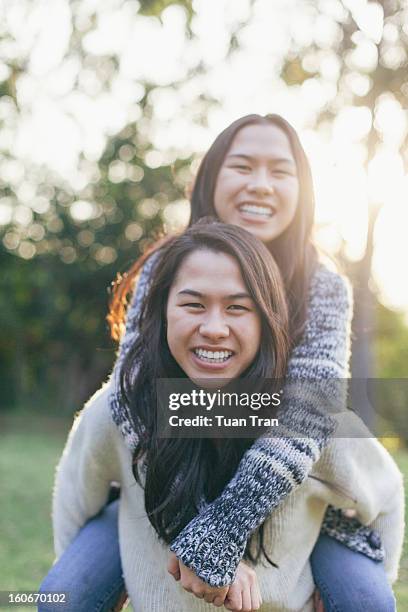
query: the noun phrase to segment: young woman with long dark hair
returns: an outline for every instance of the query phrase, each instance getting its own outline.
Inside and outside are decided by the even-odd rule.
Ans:
[[[309,163],[295,131],[280,115],[249,115],[234,122],[218,136],[201,163],[191,196],[191,224],[204,216],[215,215],[223,221],[243,227],[264,242],[279,266],[288,299],[290,351],[287,374],[289,379],[338,380],[348,376],[349,342],[351,311],[350,291],[344,279],[319,263],[311,238],[314,215],[314,195]],[[223,599],[233,579],[250,533],[261,524],[265,517],[304,482],[332,432],[334,426],[326,412],[307,398],[293,398],[288,395],[281,410],[290,438],[260,439],[245,453],[232,480],[214,503],[192,520],[178,536],[172,546],[180,563],[179,569],[171,568],[175,575],[189,568],[210,587],[219,587],[219,598]],[[311,559],[316,584],[321,588],[326,609],[357,610],[360,604],[366,610],[393,610],[392,596],[387,588],[382,561],[384,554],[378,536],[355,519],[348,519],[335,509],[329,509]],[[109,610],[121,589],[121,570],[117,537],[115,506],[111,505],[99,516],[88,523],[45,580],[43,587],[52,590],[71,590],[76,599],[76,610],[81,610],[81,603],[90,601],[101,610]],[[130,449],[134,449],[136,441],[127,410],[121,402],[118,373],[122,361],[137,338],[139,308],[155,265],[156,255],[149,252],[130,269],[116,289],[109,316],[113,337],[119,339],[124,328],[126,300],[137,284],[126,318],[126,329],[122,337],[114,373],[110,404],[114,420]],[[260,473],[265,494],[261,505],[253,482],[259,482]],[[88,549],[92,549],[93,564],[86,563]],[[338,566],[342,567],[342,581],[338,580]]]
[[[108,400],[113,380],[85,408],[74,427],[59,466],[54,497],[54,524],[57,553],[62,551],[88,519],[105,505],[112,480],[121,483],[119,522],[120,544],[125,581],[135,612],[188,612],[210,610],[211,596],[203,591],[188,593],[165,572],[169,546],[208,502],[218,499],[250,445],[249,440],[233,439],[214,441],[208,439],[164,438],[158,422],[156,380],[187,377],[204,387],[211,382],[240,378],[260,381],[256,391],[266,391],[270,384],[266,377],[280,378],[285,374],[289,350],[288,317],[284,287],[276,263],[267,248],[244,229],[219,223],[199,223],[171,241],[159,252],[150,285],[139,315],[139,335],[122,363],[119,374],[121,400],[127,410],[136,445],[131,454],[112,420]],[[238,563],[237,574],[246,573],[242,586],[233,585],[225,603],[229,609],[250,611],[262,608],[267,612],[312,610],[314,585],[309,562],[310,553],[317,538],[328,503],[347,508],[352,503],[358,513],[376,526],[386,547],[386,570],[390,580],[395,579],[402,544],[403,498],[401,476],[390,456],[351,412],[343,411],[334,418],[351,423],[359,439],[332,439],[308,479],[274,516],[268,515],[243,550],[247,561]],[[262,504],[262,490],[257,503]]]

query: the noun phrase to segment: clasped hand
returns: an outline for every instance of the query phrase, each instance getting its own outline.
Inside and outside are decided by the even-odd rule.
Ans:
[[[224,605],[226,609],[233,611],[247,612],[251,612],[260,608],[262,601],[257,578],[255,571],[242,561],[239,563],[234,581],[231,585],[224,587],[212,587],[199,578],[196,574],[179,560],[174,553],[170,553],[167,570],[174,578],[179,581],[184,589],[199,598],[218,607]]]

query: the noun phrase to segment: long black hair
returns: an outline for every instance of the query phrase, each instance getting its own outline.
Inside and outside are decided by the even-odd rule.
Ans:
[[[139,336],[125,358],[120,371],[120,386],[121,400],[130,414],[138,439],[133,460],[133,472],[137,481],[142,484],[140,469],[143,465],[144,479],[145,507],[150,521],[161,539],[169,544],[197,513],[201,500],[212,501],[220,494],[235,472],[244,453],[254,440],[222,440],[219,454],[209,439],[162,439],[158,434],[156,379],[186,377],[170,352],[167,342],[166,323],[166,310],[169,292],[182,262],[191,253],[198,250],[208,250],[233,256],[240,268],[244,282],[257,308],[261,321],[261,342],[255,359],[243,375],[253,379],[282,378],[286,370],[289,348],[288,333],[288,314],[284,289],[279,269],[267,248],[255,237],[239,227],[221,223],[200,221],[180,236],[171,238],[163,248],[156,263],[151,284],[142,306],[139,318]],[[263,550],[263,533],[260,529],[257,557]],[[252,558],[248,546],[247,555]]]
[[[289,310],[289,334],[293,346],[298,343],[302,335],[306,319],[310,281],[316,265],[317,253],[312,241],[311,236],[314,219],[315,202],[312,178],[309,162],[295,130],[284,118],[276,114],[263,115],[251,114],[235,121],[219,134],[205,155],[200,165],[191,194],[191,215],[189,227],[202,218],[209,216],[217,216],[214,206],[214,193],[219,172],[235,137],[240,130],[251,125],[274,125],[283,131],[288,138],[296,165],[299,188],[299,199],[293,221],[282,234],[267,244],[279,267],[286,291]],[[119,276],[112,296],[108,318],[112,337],[118,340],[124,328],[123,323],[126,311],[127,297],[133,289],[135,280],[142,266],[151,253],[162,246],[160,240],[144,253],[123,277]]]

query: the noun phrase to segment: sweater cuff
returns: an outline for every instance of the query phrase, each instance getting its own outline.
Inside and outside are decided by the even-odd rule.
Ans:
[[[212,587],[224,587],[230,585],[234,580],[237,568],[245,552],[246,540],[240,544],[234,542],[226,533],[220,537],[220,530],[214,518],[209,519],[206,513],[204,522],[200,514],[193,519],[171,544],[170,550],[201,579]]]
[[[379,562],[383,561],[385,557],[385,552],[379,535],[376,530],[361,524],[357,518],[349,518],[343,515],[342,510],[329,506],[322,525],[321,532],[340,542],[353,551],[363,554],[373,560]]]

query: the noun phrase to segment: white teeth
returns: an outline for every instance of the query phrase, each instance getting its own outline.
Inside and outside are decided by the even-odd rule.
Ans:
[[[245,204],[239,207],[244,212],[248,212],[252,214],[255,214],[263,216],[272,216],[273,212],[270,208],[265,206],[252,204]]]
[[[208,362],[215,363],[223,363],[233,355],[232,351],[210,351],[199,348],[194,350],[195,354],[201,359]]]

